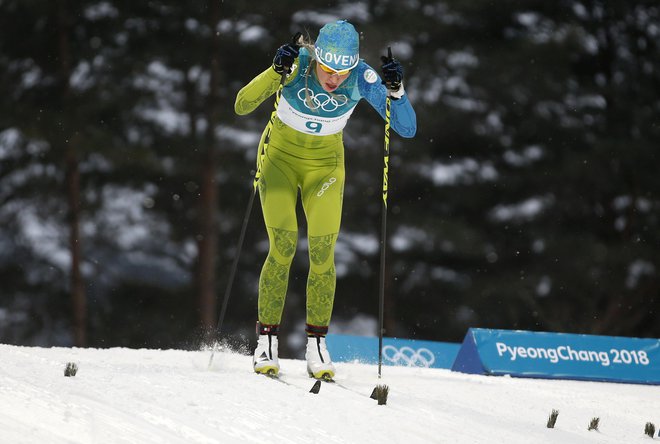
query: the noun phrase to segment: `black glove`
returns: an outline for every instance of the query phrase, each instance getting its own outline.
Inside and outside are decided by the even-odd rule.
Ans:
[[[295,60],[299,55],[300,46],[297,44],[298,40],[298,35],[297,33],[292,42],[280,46],[277,51],[273,60],[273,68],[279,75],[286,71],[287,75],[291,72],[291,68]]]
[[[388,46],[388,56],[381,56],[382,66],[381,64],[381,69],[383,76],[382,84],[385,84],[390,91],[396,92],[400,89],[403,78],[403,68],[399,61],[392,56],[391,50]]]

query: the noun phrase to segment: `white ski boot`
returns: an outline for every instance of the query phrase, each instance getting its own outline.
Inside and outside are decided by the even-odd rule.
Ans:
[[[259,334],[258,341],[253,357],[253,363],[254,371],[257,373],[275,376],[278,375],[280,368],[278,358],[278,338],[276,335],[268,334]]]
[[[335,369],[326,346],[325,336],[308,336],[308,341],[305,355],[307,362],[307,370],[310,376],[316,379],[323,379],[330,380],[334,378],[335,374]]]

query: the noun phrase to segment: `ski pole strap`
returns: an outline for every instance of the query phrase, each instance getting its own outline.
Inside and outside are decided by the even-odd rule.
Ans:
[[[280,325],[267,324],[263,324],[259,322],[257,322],[257,333],[260,335],[272,335],[276,336],[278,334]]]
[[[309,324],[306,324],[306,326],[305,330],[308,336],[326,336],[328,332],[329,327],[327,326],[317,326]]]

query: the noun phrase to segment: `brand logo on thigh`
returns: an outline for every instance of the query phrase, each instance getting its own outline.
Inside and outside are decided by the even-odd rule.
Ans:
[[[318,197],[321,197],[330,186],[335,183],[337,179],[334,177],[330,177],[327,182],[324,183],[321,188],[317,194]]]

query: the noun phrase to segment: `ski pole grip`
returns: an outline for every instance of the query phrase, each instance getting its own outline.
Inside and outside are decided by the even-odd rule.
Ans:
[[[298,33],[295,33],[291,40],[291,44],[297,49],[299,49],[301,42],[303,34],[300,32],[296,32]],[[284,72],[283,74],[288,72],[291,67],[292,66],[286,66],[285,64],[284,69],[285,67]],[[284,74],[283,77],[284,79]]]
[[[302,42],[301,41],[303,35],[301,32],[297,32],[292,38],[292,44],[298,47],[300,46]]]

